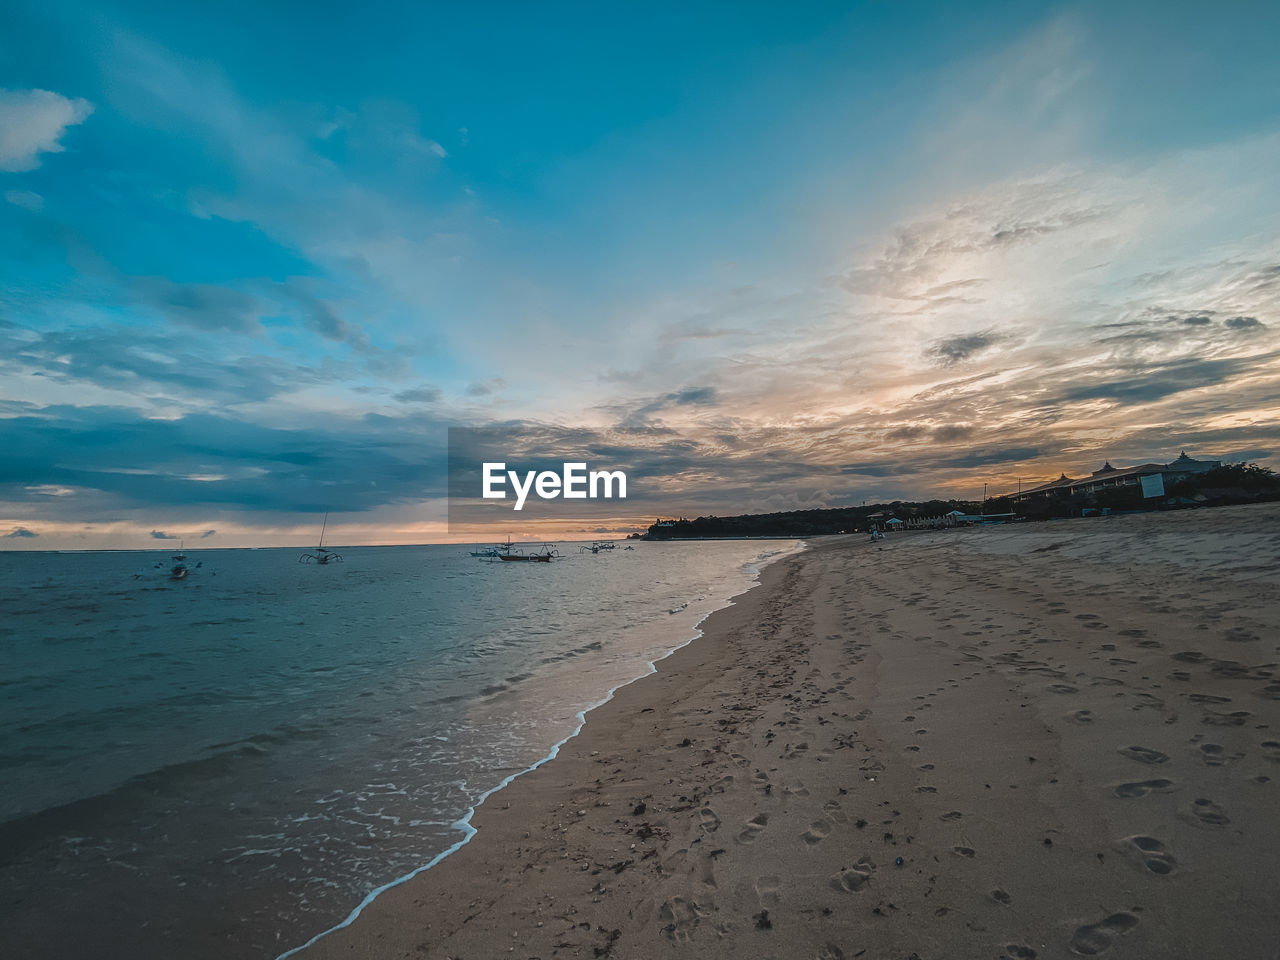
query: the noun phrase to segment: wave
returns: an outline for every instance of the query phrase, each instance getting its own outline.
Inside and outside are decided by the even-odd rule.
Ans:
[[[413,879],[431,869],[469,843],[480,832],[471,824],[476,812],[490,797],[504,789],[520,777],[536,770],[555,758],[565,745],[579,735],[586,724],[588,714],[610,702],[619,690],[658,671],[657,665],[702,636],[701,624],[717,610],[733,605],[737,597],[758,585],[760,569],[755,569],[754,582],[746,589],[725,600],[720,606],[703,614],[693,626],[693,635],[647,663],[644,672],[611,688],[600,700],[576,712],[574,729],[551,747],[547,754],[532,764],[505,777],[497,784],[481,793],[461,817],[449,826],[462,834],[461,838],[418,867],[370,891],[342,921],[315,935],[305,942],[278,955],[274,960],[285,960],[300,953],[325,937],[352,924],[380,895]],[[806,549],[808,545],[801,541],[794,552]],[[597,649],[601,644],[595,643],[579,649]],[[775,556],[785,552],[776,550]]]

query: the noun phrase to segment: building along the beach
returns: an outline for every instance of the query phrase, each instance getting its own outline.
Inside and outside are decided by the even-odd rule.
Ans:
[[[1024,502],[1059,495],[1093,495],[1105,490],[1121,487],[1141,487],[1145,478],[1161,477],[1163,487],[1193,475],[1210,471],[1221,466],[1221,460],[1203,460],[1191,458],[1183,450],[1178,458],[1168,463],[1143,463],[1135,466],[1116,468],[1109,461],[1086,477],[1075,479],[1063,474],[1056,480],[1020,492],[1004,495],[1014,502]]]

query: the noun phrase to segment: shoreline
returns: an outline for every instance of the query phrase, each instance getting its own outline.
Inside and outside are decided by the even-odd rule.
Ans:
[[[1273,955],[1280,942],[1279,826],[1273,813],[1280,749],[1278,507],[1263,505],[1088,525],[988,528],[959,538],[925,533],[877,544],[830,540],[765,568],[758,585],[702,622],[702,637],[664,658],[664,668],[622,688],[549,763],[522,776],[472,818],[480,837],[427,873],[379,896],[355,922],[315,942],[302,957],[644,957],[677,953],[711,957],[997,956],[1014,958],[1094,956]]]
[[[745,589],[723,599],[722,603],[706,613],[693,624],[693,635],[647,663],[646,671],[610,689],[602,699],[579,710],[574,716],[578,722],[573,731],[551,746],[547,754],[525,768],[510,774],[496,785],[483,792],[463,816],[451,824],[451,828],[463,832],[463,837],[435,855],[425,864],[372,890],[338,923],[316,934],[306,941],[277,955],[274,960],[283,960],[303,953],[327,937],[351,926],[383,894],[418,878],[467,846],[480,832],[473,822],[476,815],[490,798],[517,783],[519,779],[540,769],[557,757],[562,749],[581,735],[591,714],[613,701],[618,692],[658,673],[658,666],[706,635],[703,626],[718,613],[734,606],[743,598],[761,587],[765,572],[776,565],[802,555],[812,547],[802,538],[768,538],[783,539],[796,543],[793,549],[769,556],[762,561],[748,562],[743,567],[755,571],[753,579]]]

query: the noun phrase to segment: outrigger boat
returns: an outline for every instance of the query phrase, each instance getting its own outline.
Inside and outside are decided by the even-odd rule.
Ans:
[[[584,552],[589,552],[593,554],[597,554],[601,552],[615,549],[615,545],[610,541],[595,541],[589,545],[581,545],[580,550]]]
[[[343,557],[323,547],[323,539],[327,524],[327,512],[322,525],[318,546],[315,553],[305,553],[299,556],[298,563],[314,563],[323,565],[333,562],[343,562]]]
[[[170,570],[169,580],[177,581],[184,580],[189,576],[190,570],[186,562],[187,558],[180,543],[179,553],[172,556],[173,564]]]
[[[497,547],[496,560],[507,562],[544,562],[549,563],[553,559],[559,556],[558,552],[545,543],[541,545],[541,551],[527,554],[523,552],[513,543],[509,537],[507,542]]]
[[[188,559],[186,555],[183,551],[184,547],[184,541],[180,541],[179,552],[171,557],[173,564],[169,571],[169,579],[173,581],[181,581],[187,579],[193,569],[197,569],[202,566],[202,562],[198,562],[194,568],[188,565]]]

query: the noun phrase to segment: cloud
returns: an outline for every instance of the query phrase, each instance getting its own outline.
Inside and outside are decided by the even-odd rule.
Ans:
[[[131,289],[136,303],[153,308],[172,321],[201,330],[222,331],[250,334],[258,329],[259,306],[254,297],[226,286],[205,284],[177,283],[162,277],[138,277],[131,280]]]
[[[200,534],[200,539],[208,538],[216,534],[216,529],[209,529]]]
[[[317,512],[334,507],[357,513],[396,503],[416,502],[444,495],[444,426],[425,416],[343,418],[317,414],[307,426],[269,427],[225,415],[199,414],[153,418],[133,410],[107,407],[50,407],[5,419],[6,456],[0,459],[0,502],[47,503],[33,486],[55,483],[78,491],[59,511],[62,516],[78,510],[95,515],[112,508],[183,509],[184,524],[207,519],[209,505],[220,505],[242,511]]]
[[[1248,316],[1237,316],[1229,318],[1224,322],[1226,327],[1235,330],[1248,330],[1252,331],[1260,329],[1264,326],[1256,317]]]
[[[3,195],[6,202],[34,212],[40,212],[44,205],[44,200],[41,195],[28,190],[6,190]]]
[[[304,321],[307,328],[328,339],[346,343],[359,350],[367,349],[370,345],[368,336],[363,330],[348,323],[338,314],[332,305],[321,301],[313,301]]]
[[[426,385],[399,392],[393,395],[393,399],[403,403],[436,404],[442,399],[442,393],[440,389]]]
[[[0,370],[11,376],[37,376],[62,384],[92,384],[96,391],[109,390],[126,392],[139,401],[159,395],[188,404],[210,400],[222,403],[261,402],[288,392],[339,379],[347,372],[339,365],[322,363],[313,367],[275,357],[243,353],[227,340],[187,333],[177,336],[124,327],[43,332],[0,329]]]
[[[991,331],[986,332],[961,335],[947,338],[934,343],[926,353],[941,365],[951,366],[985,351],[1005,338]]]
[[[32,170],[40,165],[40,153],[59,153],[65,149],[59,141],[68,127],[82,123],[93,111],[93,106],[84,99],[70,99],[57,93],[40,89],[18,90],[0,89],[0,171],[17,172]]]
[[[165,540],[180,539],[178,536],[170,534],[157,530],[152,530],[149,534],[152,539]]]
[[[610,408],[622,415],[621,425],[631,429],[644,429],[650,427],[649,420],[650,416],[656,413],[678,407],[711,407],[717,404],[718,396],[715,388],[707,386],[701,387],[688,387],[663,394],[640,403],[615,405]]]
[[[40,536],[38,533],[27,528],[19,526],[9,533],[4,535],[5,538],[36,538]]]
[[[497,377],[484,381],[476,381],[469,384],[466,389],[467,395],[473,397],[485,397],[490,396],[504,389],[507,385],[505,379]]]

